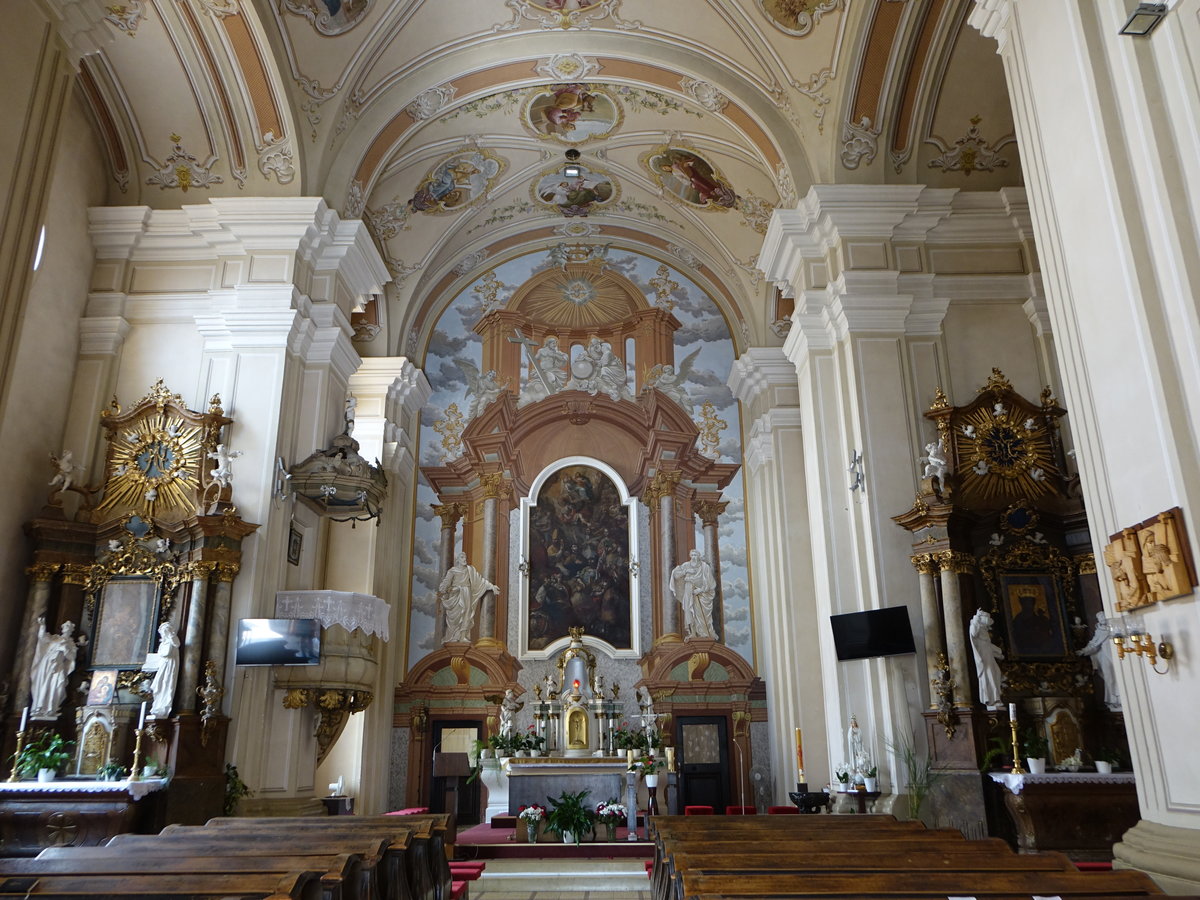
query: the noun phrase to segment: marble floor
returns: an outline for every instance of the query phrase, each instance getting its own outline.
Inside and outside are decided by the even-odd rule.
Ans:
[[[599,900],[649,900],[649,881],[642,861],[638,859],[586,859],[564,860],[538,859],[489,859],[482,877],[470,885],[471,900]]]

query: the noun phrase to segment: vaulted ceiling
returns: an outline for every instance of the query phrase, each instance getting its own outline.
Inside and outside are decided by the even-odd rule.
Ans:
[[[717,300],[736,334],[765,343],[774,313],[772,292],[754,263],[772,209],[795,204],[813,183],[913,183],[985,191],[1022,182],[1000,58],[966,22],[971,0],[378,0],[129,0],[105,10],[111,40],[82,62],[79,82],[109,158],[111,203],[173,207],[214,196],[319,195],[346,217],[365,217],[395,280],[376,314],[383,328],[359,348],[366,356],[416,351],[434,316],[462,284],[503,259],[566,241],[634,247],[686,271]],[[583,177],[563,184],[564,152],[577,149]]]

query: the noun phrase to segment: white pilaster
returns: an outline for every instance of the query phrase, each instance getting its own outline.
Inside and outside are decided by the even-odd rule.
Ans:
[[[1200,45],[1200,29],[1186,4],[1173,4],[1164,22],[1146,39],[1118,35],[1131,5],[1114,0],[1077,4],[977,0],[969,22],[996,41],[1005,68],[1045,284],[1046,306],[1063,372],[1062,399],[1070,412],[1083,491],[1098,560],[1107,536],[1171,507],[1181,506],[1194,558],[1200,546],[1200,399],[1194,387],[1200,382],[1200,271],[1195,262],[1200,241],[1200,172],[1178,161],[1195,157],[1195,135],[1200,128],[1200,84],[1190,63]],[[1143,820],[1115,850],[1118,865],[1142,867],[1174,893],[1200,891],[1200,775],[1192,749],[1200,738],[1200,719],[1179,713],[1192,707],[1200,682],[1200,662],[1193,655],[1177,658],[1168,676],[1153,675],[1145,665],[1117,667]],[[1200,631],[1200,614],[1194,596],[1149,607],[1142,618],[1151,635],[1179,644]],[[1112,584],[1101,570],[1106,609],[1112,611]]]

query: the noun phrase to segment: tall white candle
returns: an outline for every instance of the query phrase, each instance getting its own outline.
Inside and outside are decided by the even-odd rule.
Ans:
[[[147,708],[146,700],[141,703],[138,727],[139,731],[143,729],[145,723]]]
[[[1015,720],[1016,716],[1016,707],[1015,703],[1010,702],[1008,705],[1008,709],[1010,720]]]
[[[26,706],[23,710],[19,730],[20,732],[24,732],[27,726],[30,706]]]

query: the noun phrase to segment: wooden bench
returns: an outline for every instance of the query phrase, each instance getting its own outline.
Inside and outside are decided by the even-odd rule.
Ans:
[[[335,856],[341,853],[353,853],[361,857],[364,867],[364,880],[358,892],[385,900],[414,900],[405,869],[406,853],[402,842],[372,835],[351,836],[339,835],[282,836],[263,832],[250,840],[238,834],[227,835],[193,826],[195,833],[148,835],[118,835],[100,848],[53,848],[43,851],[38,858],[59,858],[65,856],[114,853],[149,859],[198,857]]]
[[[228,855],[205,857],[191,855],[172,858],[149,858],[110,851],[106,854],[88,855],[66,854],[53,858],[0,859],[0,879],[14,876],[105,875],[172,874],[261,874],[274,873],[279,876],[300,871],[314,872],[319,878],[322,900],[375,900],[378,896],[368,885],[364,891],[364,874],[362,860],[358,854],[346,853],[330,856],[289,856],[257,857]]]
[[[964,896],[998,898],[1055,895],[1062,897],[1135,897],[1163,895],[1144,873],[1129,871],[1099,873],[1022,871],[998,872],[935,872],[879,873],[851,871],[834,874],[776,875],[772,874],[700,875],[684,873],[682,895],[687,900],[715,897],[744,898],[829,898],[833,897],[888,898],[900,895],[906,898],[946,898],[950,896]]]
[[[83,897],[212,898],[216,900],[239,898],[246,900],[319,900],[321,893],[320,879],[313,873],[300,871],[280,875],[276,873],[238,873],[234,874],[194,873],[181,874],[163,873],[108,875],[32,875],[7,878],[0,882],[0,896],[43,897]]]
[[[404,866],[411,895],[415,900],[451,900],[454,887],[446,856],[444,838],[448,825],[444,813],[399,817],[380,816],[376,817],[288,818],[220,818],[211,820],[204,826],[168,826],[161,834],[202,831],[218,834],[238,835],[242,833],[288,835],[369,835],[379,837],[403,836],[407,847]]]

